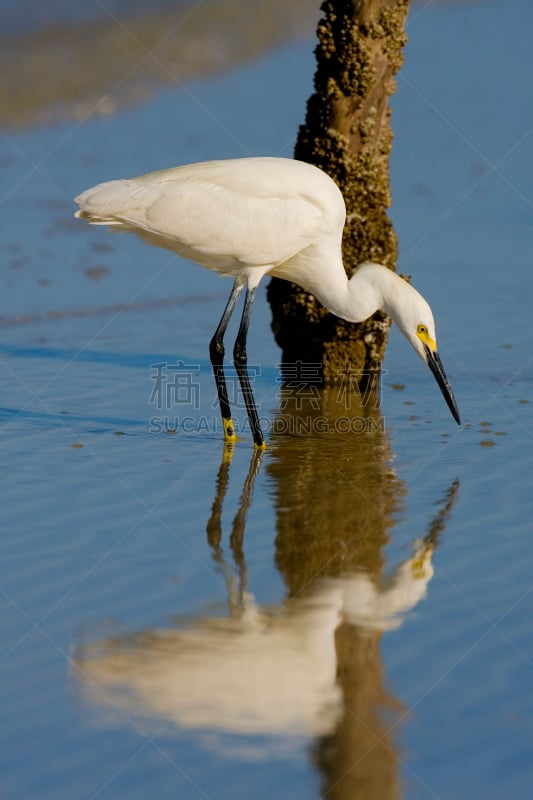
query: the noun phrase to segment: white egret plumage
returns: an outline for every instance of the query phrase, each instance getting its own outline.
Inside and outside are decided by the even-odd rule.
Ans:
[[[426,300],[408,283],[383,265],[364,262],[348,280],[343,266],[341,246],[346,210],[342,194],[332,179],[317,167],[293,159],[261,157],[195,163],[128,179],[104,182],[84,192],[75,199],[80,208],[75,215],[94,224],[101,224],[136,233],[149,242],[165,248],[234,280],[232,291],[210,345],[210,355],[217,386],[225,439],[236,440],[223,370],[224,334],[240,292],[246,290],[244,308],[233,352],[235,365],[245,401],[255,446],[265,446],[247,371],[246,341],[250,315],[257,287],[264,276],[269,275],[292,281],[311,293],[331,312],[350,322],[362,322],[380,309],[389,315],[434,375],[455,420],[460,423],[458,408],[437,351],[433,314]]]

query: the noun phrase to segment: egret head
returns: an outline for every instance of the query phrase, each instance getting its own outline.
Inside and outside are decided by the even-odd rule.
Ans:
[[[450,410],[456,422],[460,425],[460,416],[452,389],[448,380],[437,349],[435,330],[435,325],[431,308],[425,299],[407,281],[402,281],[397,287],[394,298],[389,306],[388,312],[404,335],[424,362],[428,365],[436,380]]]

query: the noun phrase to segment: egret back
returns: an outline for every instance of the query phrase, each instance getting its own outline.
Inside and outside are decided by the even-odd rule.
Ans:
[[[77,215],[95,224],[107,224],[137,233],[151,243],[171,250],[203,266],[234,277],[244,276],[255,269],[260,269],[261,275],[290,260],[310,246],[331,236],[332,231],[342,231],[345,215],[344,201],[336,185],[325,173],[310,165],[288,159],[266,158],[248,158],[194,164],[147,174],[133,179],[112,181],[95,186],[75,198],[81,208]]]

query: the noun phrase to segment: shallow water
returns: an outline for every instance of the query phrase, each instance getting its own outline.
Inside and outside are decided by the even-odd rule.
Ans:
[[[151,102],[108,117],[5,134],[1,144],[3,287],[1,346],[2,537],[0,541],[2,748],[3,796],[33,798],[259,797],[401,798],[530,797],[532,781],[531,495],[532,368],[530,311],[533,107],[527,102],[531,49],[516,33],[533,20],[529,4],[516,2],[412,7],[406,62],[394,103],[393,210],[401,248],[401,267],[435,307],[441,353],[465,423],[456,427],[431,377],[394,330],[388,352],[379,408],[361,408],[338,389],[304,398],[281,392],[267,304],[260,296],[250,328],[249,355],[256,368],[253,384],[270,447],[261,458],[254,455],[238,395],[234,414],[244,436],[231,453],[223,448],[206,347],[230,286],[215,276],[128,237],[113,236],[73,221],[71,196],[99,180],[203,158],[265,153],[289,155],[313,77],[312,42],[288,46],[219,79],[161,91]]]

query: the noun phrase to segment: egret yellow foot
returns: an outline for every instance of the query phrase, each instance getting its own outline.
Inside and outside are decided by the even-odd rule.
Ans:
[[[223,424],[224,437],[225,443],[232,444],[236,442],[238,437],[235,432],[235,429],[233,421],[231,418],[226,418],[222,420]]]

